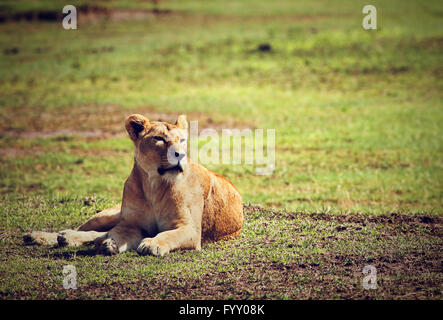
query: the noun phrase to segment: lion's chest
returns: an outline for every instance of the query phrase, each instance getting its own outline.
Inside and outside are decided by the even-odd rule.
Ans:
[[[182,212],[178,208],[177,203],[165,195],[162,199],[148,199],[146,206],[144,206],[143,211],[143,216],[141,226],[144,231],[150,234],[155,234],[176,228],[178,223],[183,217],[181,216]]]

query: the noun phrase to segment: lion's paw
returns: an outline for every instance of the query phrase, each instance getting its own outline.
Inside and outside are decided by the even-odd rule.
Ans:
[[[69,230],[66,230],[60,231],[57,237],[57,241],[59,246],[61,247],[66,246],[78,246],[82,245],[82,243],[81,239],[77,237],[78,231],[67,229]]]
[[[120,252],[119,251],[117,244],[115,240],[111,238],[108,238],[96,244],[96,246],[98,253],[106,255],[114,255]]]
[[[154,238],[146,238],[141,241],[141,242],[137,249],[137,252],[141,255],[145,255],[150,254],[156,256],[162,256],[166,254],[170,251],[168,246],[164,243],[161,241],[159,241]]]

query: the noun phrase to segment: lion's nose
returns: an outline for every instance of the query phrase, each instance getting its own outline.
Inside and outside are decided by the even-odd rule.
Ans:
[[[185,153],[175,152],[175,156],[178,160],[179,161],[184,157],[185,157],[186,154]]]

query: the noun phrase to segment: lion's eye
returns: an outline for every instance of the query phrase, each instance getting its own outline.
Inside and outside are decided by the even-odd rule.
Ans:
[[[166,142],[164,138],[160,136],[154,136],[153,138],[158,141]]]

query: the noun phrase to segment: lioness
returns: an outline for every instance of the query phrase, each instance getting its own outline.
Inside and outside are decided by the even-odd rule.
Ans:
[[[127,118],[125,124],[126,129],[135,146],[134,166],[130,175],[124,185],[122,204],[105,210],[95,215],[76,230],[65,230],[58,233],[33,232],[24,236],[25,243],[75,246],[95,243],[98,252],[109,255],[134,249],[141,255],[150,254],[160,256],[177,249],[192,249],[201,250],[201,241],[212,241],[237,237],[240,233],[243,222],[242,200],[240,194],[228,180],[192,161],[186,156],[188,123],[184,115],[179,116],[175,124],[157,121],[150,121],[142,115],[134,114]]]

